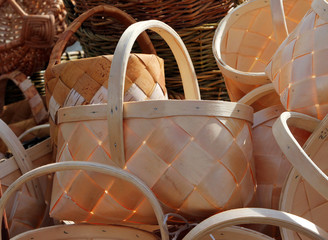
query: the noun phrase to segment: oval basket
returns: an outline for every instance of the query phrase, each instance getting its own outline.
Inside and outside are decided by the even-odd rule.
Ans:
[[[226,17],[221,21],[216,31],[213,41],[213,50],[216,61],[224,76],[229,96],[232,101],[237,101],[247,93],[256,87],[271,82],[264,72],[266,66],[281,42],[283,41],[287,34],[283,24],[281,27],[280,19],[272,21],[272,17],[269,0],[263,0],[257,1],[252,0],[244,3],[228,13]],[[311,6],[307,0],[284,0],[284,8],[287,25],[289,30],[293,30],[297,24]],[[275,104],[279,104],[279,98],[273,95],[267,97],[258,103],[257,110]],[[281,16],[280,11],[279,0],[272,0],[274,16]]]
[[[252,160],[251,123],[253,115],[251,107],[243,104],[220,101],[201,101],[196,78],[190,58],[182,41],[172,29],[163,23],[154,20],[137,23],[129,27],[123,35],[115,51],[108,88],[108,104],[89,105],[60,108],[57,113],[58,137],[57,161],[71,161],[75,159],[86,161],[96,161],[110,165],[119,166],[141,178],[154,192],[168,212],[177,212],[193,220],[203,219],[217,212],[232,208],[251,205],[255,195],[256,185]],[[105,182],[101,185],[94,185],[81,171],[81,174],[55,178],[51,211],[51,215],[57,218],[68,218],[74,221],[103,222],[112,222],[111,215],[128,222],[143,222],[154,223],[154,219],[142,197],[136,195],[132,200],[122,189],[132,189],[117,182]],[[130,102],[123,102],[122,95],[128,57],[136,37],[146,29],[154,30],[166,40],[177,58],[186,92],[186,100],[165,100]],[[99,193],[103,193],[104,189],[108,191],[107,195],[99,201]],[[81,183],[86,193],[80,195]],[[97,196],[91,200],[82,196]],[[65,188],[73,191],[65,192]],[[80,210],[74,206],[81,206]]]

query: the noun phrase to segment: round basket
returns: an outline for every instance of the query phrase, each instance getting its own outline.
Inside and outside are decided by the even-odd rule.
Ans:
[[[25,0],[4,0],[0,2],[0,27],[1,31],[0,38],[0,74],[4,74],[16,70],[18,70],[28,76],[34,72],[42,69],[46,64],[50,55],[52,46],[55,42],[57,35],[64,31],[66,24],[64,20],[66,12],[62,0],[46,0],[48,1],[38,0],[32,2]]]
[[[199,82],[202,99],[212,99],[229,100],[224,81],[220,71],[217,67],[212,51],[212,40],[219,21],[235,4],[233,1],[205,1],[195,1],[192,6],[198,5],[203,7],[207,6],[208,10],[201,10],[208,14],[207,19],[202,20],[202,14],[197,11],[197,20],[192,21],[188,24],[182,19],[188,17],[185,13],[183,16],[177,15],[177,11],[181,12],[185,11],[186,5],[189,4],[188,11],[193,12],[190,6],[194,1],[190,1],[183,0],[179,1],[176,7],[183,8],[183,11],[175,10],[171,1],[160,1],[148,0],[142,2],[138,1],[126,3],[119,3],[119,1],[75,1],[76,6],[69,0],[64,0],[65,5],[68,12],[67,17],[68,22],[72,21],[83,12],[95,5],[103,3],[114,5],[125,11],[138,20],[157,19],[165,22],[175,29],[184,42],[190,54],[193,61]],[[121,25],[114,23],[112,19],[108,18],[104,18],[96,15],[87,22],[83,24],[76,34],[87,57],[103,55],[113,54],[117,43],[124,30]],[[169,47],[154,33],[148,33],[159,57],[165,59],[165,66],[166,84],[168,92],[170,98],[183,98],[183,89],[180,76],[174,57],[169,50]],[[159,4],[170,7],[170,16],[161,8]],[[207,12],[217,7],[215,17]],[[135,45],[132,51],[137,52],[141,50]],[[154,9],[148,14],[145,9],[150,7]],[[140,10],[142,13],[135,13]],[[192,19],[196,19],[193,15]]]
[[[279,20],[280,13],[278,5],[279,1],[271,0],[271,9],[269,0],[262,0],[256,1],[252,0],[240,5],[232,11],[220,22],[213,40],[213,51],[219,67],[223,73],[230,98],[233,101],[237,101],[242,97],[253,89],[259,86],[270,82],[264,71],[267,64],[279,45],[286,36],[287,33]],[[287,25],[289,30],[293,30],[298,23],[310,7],[310,3],[305,0],[284,0],[284,8]],[[257,110],[279,103],[279,99],[276,95],[275,98],[268,97],[259,103]],[[274,14],[271,14],[272,9]]]

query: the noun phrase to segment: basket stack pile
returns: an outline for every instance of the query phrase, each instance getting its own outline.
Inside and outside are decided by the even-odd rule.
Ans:
[[[68,27],[58,37],[47,60],[47,69],[43,72],[45,97],[41,98],[36,89],[20,67],[0,76],[0,81],[11,80],[21,89],[27,99],[12,105],[0,105],[0,181],[0,239],[92,239],[145,240],[282,239],[287,240],[328,239],[327,215],[328,209],[327,144],[328,128],[326,82],[328,74],[324,59],[328,54],[325,38],[328,34],[328,3],[324,0],[316,0],[311,4],[304,0],[287,0],[283,1],[251,0],[228,12],[234,3],[226,1],[167,1],[155,0],[133,1],[110,1],[111,5],[98,1],[64,1],[68,12]],[[88,56],[64,53],[75,33]],[[16,130],[26,121],[34,123],[27,131]],[[222,89],[227,89],[231,101],[223,101]],[[32,29],[37,32],[40,18],[36,17]],[[216,62],[212,62],[212,46]],[[36,137],[26,140],[27,134]]]

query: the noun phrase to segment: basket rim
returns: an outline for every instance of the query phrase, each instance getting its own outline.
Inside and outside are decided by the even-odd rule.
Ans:
[[[245,120],[253,124],[253,108],[248,105],[236,102],[232,102],[217,100],[179,100],[172,99],[168,100],[151,100],[135,102],[123,102],[123,119],[134,118],[141,118],[148,119],[180,116],[191,117],[189,116],[223,117]],[[67,122],[74,122],[88,120],[103,120],[107,119],[107,109],[108,107],[106,103],[100,104],[81,105],[77,106],[59,108],[57,112],[56,124],[59,124]]]

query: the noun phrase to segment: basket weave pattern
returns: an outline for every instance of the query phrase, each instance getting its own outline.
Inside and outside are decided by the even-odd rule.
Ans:
[[[126,157],[127,161],[125,169],[143,180],[153,191],[159,199],[170,212],[176,212],[194,219],[202,219],[210,215],[227,209],[248,206],[253,200],[255,193],[255,183],[250,132],[250,125],[246,121],[219,117],[171,117],[156,119],[125,119],[124,124]],[[54,192],[51,208],[51,215],[56,218],[62,218],[55,212],[79,212],[75,216],[81,216],[85,218],[70,219],[74,221],[86,221],[95,223],[113,221],[114,216],[116,221],[154,223],[153,213],[145,210],[147,205],[143,198],[135,194],[133,198],[126,198],[126,191],[121,191],[122,183],[115,181],[100,181],[96,177],[85,172],[79,172],[72,176],[64,173],[55,178]],[[63,123],[59,126],[59,137],[57,161],[100,161],[109,165],[113,165],[108,147],[107,125],[106,121],[82,121]],[[84,196],[95,196],[91,198],[81,198],[80,186],[90,185],[88,193],[83,193]],[[197,164],[187,163],[196,156],[203,160]],[[110,202],[121,209],[121,213],[115,208],[109,208],[106,203]],[[88,147],[83,143],[84,139],[88,139]],[[215,188],[212,183],[217,183]]]
[[[274,84],[276,90],[280,96],[281,101],[286,110],[291,111],[301,112],[312,116],[321,119],[328,113],[328,103],[326,82],[328,73],[325,60],[328,52],[328,48],[324,39],[328,32],[328,23],[320,18],[313,10],[310,10],[303,20],[298,26],[281,45],[272,59],[267,68],[268,75]]]
[[[51,47],[53,46],[56,36],[65,30],[66,24],[64,20],[66,13],[63,2],[60,0],[47,1],[39,0],[35,1],[33,4],[29,1],[24,0],[10,1],[16,4],[28,15],[24,16],[6,0],[1,2],[0,11],[0,25],[2,33],[0,35],[0,59],[1,63],[0,70],[0,74],[8,73],[14,70],[18,70],[29,76],[34,72],[40,70],[45,67],[51,52]]]
[[[223,72],[225,79],[229,95],[232,101],[237,101],[247,93],[259,85],[248,83],[247,77],[252,78],[248,73],[263,73],[262,83],[269,82],[267,76],[264,75],[265,68],[278,47],[274,34],[269,1],[263,0],[259,1],[250,1],[243,4],[229,14],[229,18],[223,31],[223,37],[217,49],[221,52],[223,64],[218,61],[219,66]],[[284,2],[284,6],[287,26],[291,32],[296,26],[310,7],[310,2],[306,0],[289,0]],[[231,70],[225,69],[224,64],[225,64],[235,70],[241,71],[245,79],[236,80],[228,76]],[[271,101],[262,101],[263,106],[272,106]],[[275,98],[275,103],[278,104],[279,100]]]

